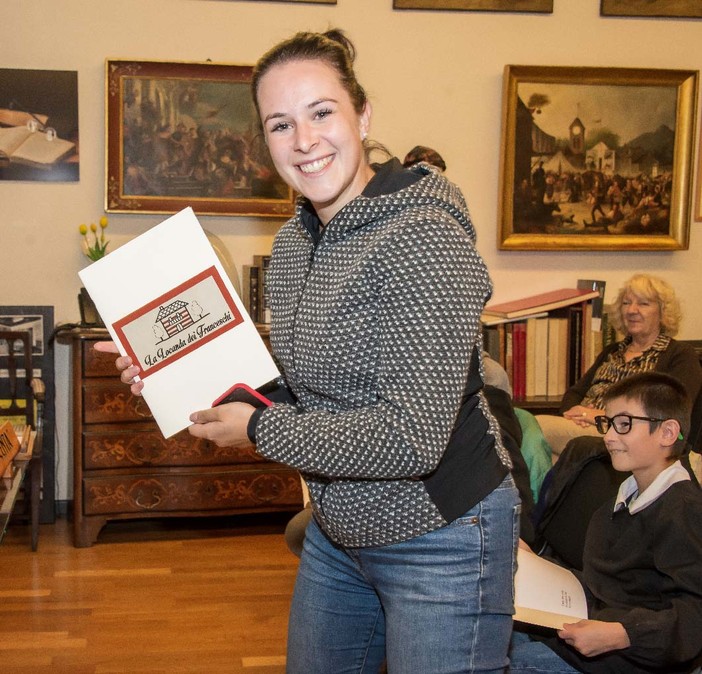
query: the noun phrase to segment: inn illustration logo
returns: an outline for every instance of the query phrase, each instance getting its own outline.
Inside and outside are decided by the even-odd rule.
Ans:
[[[213,266],[204,271],[113,324],[114,328],[131,358],[142,370],[141,377],[145,378],[242,323],[244,319],[223,282],[217,269]]]
[[[177,300],[165,306],[160,306],[157,316],[157,322],[153,327],[154,334],[160,341],[164,341],[185,329],[193,325],[203,317],[202,309],[197,301],[189,303],[182,300]]]

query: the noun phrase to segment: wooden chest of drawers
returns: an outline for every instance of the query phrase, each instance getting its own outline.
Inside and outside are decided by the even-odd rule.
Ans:
[[[269,462],[256,454],[253,446],[242,448],[218,447],[208,441],[193,438],[185,431],[165,440],[153,420],[143,399],[131,395],[127,387],[120,382],[114,366],[114,356],[100,353],[91,348],[95,340],[109,338],[104,332],[74,330],[61,335],[61,341],[69,341],[72,350],[74,493],[74,543],[77,548],[93,545],[104,524],[110,520],[152,517],[191,516],[298,510],[302,507],[301,485],[297,472],[279,464]]]

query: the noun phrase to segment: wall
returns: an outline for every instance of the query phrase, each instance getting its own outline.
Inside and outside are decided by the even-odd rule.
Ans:
[[[104,58],[225,62],[251,64],[270,45],[297,30],[325,30],[329,25],[346,28],[359,50],[357,71],[375,106],[371,134],[400,156],[418,142],[438,148],[448,163],[448,176],[464,189],[479,233],[479,248],[492,271],[497,301],[574,283],[580,277],[602,278],[608,282],[609,296],[633,271],[646,270],[665,275],[679,291],[687,310],[681,338],[702,338],[702,315],[694,310],[702,303],[698,266],[702,250],[701,223],[691,225],[690,250],[679,252],[499,252],[496,245],[502,71],[505,64],[617,66],[698,69],[702,61],[701,22],[692,20],[619,19],[599,17],[599,0],[555,0],[553,15],[539,15],[463,12],[394,11],[391,0],[338,0],[337,6],[240,0],[4,0],[0,30],[0,61],[1,67],[78,70],[81,158],[81,182],[60,184],[0,182],[0,234],[2,245],[0,272],[0,304],[50,304],[58,322],[77,321],[78,270],[86,264],[79,247],[78,225],[101,217],[104,199]],[[225,241],[239,270],[254,254],[267,252],[279,221],[202,216],[202,225]],[[57,346],[58,499],[71,498],[68,357],[66,347]],[[131,214],[110,216],[111,250],[162,220],[161,216]]]

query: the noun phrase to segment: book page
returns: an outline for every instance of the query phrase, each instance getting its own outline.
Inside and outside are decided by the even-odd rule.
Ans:
[[[32,133],[25,126],[19,126],[21,127],[0,128],[0,153],[8,158],[11,157],[14,152],[25,140]]]
[[[45,125],[48,120],[48,116],[43,114],[26,112],[7,108],[0,108],[0,124],[11,126],[26,126],[27,123],[31,121],[36,121],[44,125]]]
[[[46,134],[41,132],[30,132],[25,141],[18,146],[11,155],[12,160],[29,163],[33,165],[50,165],[61,159],[71,152],[76,147],[74,143],[57,137],[52,140],[48,139]]]
[[[169,437],[190,425],[189,417],[192,412],[211,407],[213,401],[234,384],[243,382],[256,389],[279,375],[272,358],[238,296],[191,208],[186,208],[78,273],[122,355],[127,354],[141,367],[144,386],[142,394],[164,436]]]
[[[587,606],[584,589],[575,575],[569,570],[540,557],[532,552],[519,548],[518,553],[518,568],[515,578],[515,620],[537,625],[559,629],[566,623],[573,623],[588,617]]]

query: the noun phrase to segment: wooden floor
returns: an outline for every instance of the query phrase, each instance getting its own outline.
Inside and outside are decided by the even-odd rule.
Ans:
[[[244,672],[248,674],[283,674],[287,615],[298,559],[286,549],[282,532],[291,514],[226,518],[122,522],[107,524],[94,547],[77,549],[72,546],[70,524],[65,520],[41,526],[38,553],[30,552],[29,526],[13,523],[0,547],[0,670],[3,674],[57,672],[76,674],[111,673]]]

